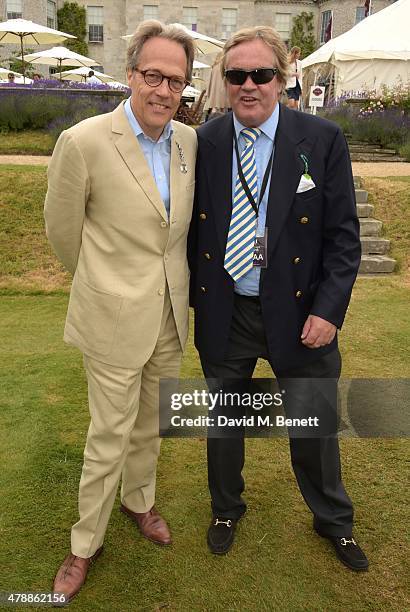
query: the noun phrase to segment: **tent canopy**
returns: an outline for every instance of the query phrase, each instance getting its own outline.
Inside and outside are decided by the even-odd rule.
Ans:
[[[410,0],[399,0],[384,9],[364,19],[350,30],[341,35],[329,41],[302,61],[302,68],[314,67],[318,69],[320,64],[332,64],[336,69],[336,95],[340,94],[342,90],[379,89],[384,85],[389,87],[397,85],[399,81],[406,83],[409,79],[410,41],[409,31],[410,15]]]
[[[329,41],[302,61],[303,68],[316,64],[333,60],[346,61],[356,59],[393,59],[406,60],[410,59],[410,38],[409,34],[410,12],[410,0],[399,0],[388,7],[364,19],[348,31],[341,35]]]

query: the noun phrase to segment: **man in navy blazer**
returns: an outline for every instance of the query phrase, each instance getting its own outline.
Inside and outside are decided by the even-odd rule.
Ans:
[[[221,66],[233,112],[208,122],[198,129],[198,152],[196,176],[196,195],[189,239],[189,254],[191,273],[191,303],[195,311],[195,340],[205,377],[215,379],[251,379],[258,357],[267,359],[279,381],[322,379],[333,381],[335,389],[342,369],[337,342],[337,330],[342,326],[359,266],[361,252],[350,159],[344,136],[336,125],[322,119],[291,110],[279,104],[278,99],[285,85],[288,70],[286,48],[275,31],[267,26],[240,30],[226,43]],[[353,507],[341,480],[339,449],[336,434],[319,437],[291,437],[290,444],[292,464],[301,493],[313,514],[315,531],[332,543],[339,559],[352,570],[367,570],[368,560],[352,536]],[[236,524],[246,510],[243,493],[244,441],[242,437],[208,438],[208,475],[213,517],[208,532],[208,545],[214,554],[224,554],[232,547]]]

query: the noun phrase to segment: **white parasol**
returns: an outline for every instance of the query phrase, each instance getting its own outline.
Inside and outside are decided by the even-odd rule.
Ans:
[[[69,38],[75,40],[75,36],[23,19],[12,19],[4,22],[0,22],[0,44],[20,44],[21,48],[21,54],[23,65],[23,79],[25,78],[24,55],[24,48],[23,41],[27,43],[39,45],[56,43],[61,42]]]
[[[58,67],[60,74],[60,81],[62,77],[62,66],[81,66],[90,67],[97,64],[96,60],[84,56],[62,46],[58,46],[47,50],[26,55],[25,60],[26,62],[36,64],[43,64]]]

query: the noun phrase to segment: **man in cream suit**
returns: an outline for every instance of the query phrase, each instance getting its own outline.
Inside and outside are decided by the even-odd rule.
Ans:
[[[132,38],[127,55],[127,71],[131,97],[110,113],[86,120],[63,133],[57,143],[48,171],[49,184],[45,206],[47,235],[60,260],[74,276],[65,329],[65,341],[83,351],[89,390],[90,423],[79,490],[79,520],[71,530],[71,551],[56,575],[53,589],[72,599],[83,585],[91,562],[99,556],[121,476],[121,511],[135,523],[145,537],[159,544],[170,544],[171,538],[167,524],[154,507],[156,468],[160,445],[158,433],[158,394],[160,377],[177,377],[188,330],[188,268],[186,258],[186,240],[192,210],[196,140],[195,130],[171,120],[180,102],[182,91],[191,77],[194,52],[191,38],[180,28],[149,21],[141,24]]]

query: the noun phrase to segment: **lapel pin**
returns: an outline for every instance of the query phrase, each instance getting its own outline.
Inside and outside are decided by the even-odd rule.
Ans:
[[[188,168],[185,159],[182,147],[177,141],[175,141],[176,147],[177,145],[180,161],[180,171],[185,174],[188,172]]]
[[[311,178],[310,174],[309,176],[308,160],[307,158],[304,154],[300,154],[300,158],[301,158],[304,165],[304,172],[303,176],[308,180],[312,179]]]

